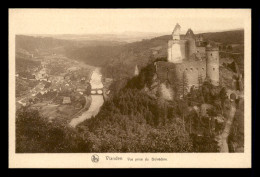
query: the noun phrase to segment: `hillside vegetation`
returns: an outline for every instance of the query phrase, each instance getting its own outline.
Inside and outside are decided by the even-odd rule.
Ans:
[[[209,40],[226,44],[243,44],[244,42],[244,30],[236,30],[232,31],[219,32],[205,33],[201,33],[201,35],[205,38],[203,39]]]
[[[15,41],[16,45],[16,51],[21,48],[29,52],[34,52],[38,50],[52,50],[57,47],[62,47],[70,45],[74,44],[73,43],[73,42],[66,40],[60,40],[49,37],[37,37],[22,35],[16,35]]]

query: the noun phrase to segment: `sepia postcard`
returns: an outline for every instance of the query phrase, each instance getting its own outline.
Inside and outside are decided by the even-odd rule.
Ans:
[[[104,9],[9,9],[9,168],[208,168],[251,168],[251,9]]]

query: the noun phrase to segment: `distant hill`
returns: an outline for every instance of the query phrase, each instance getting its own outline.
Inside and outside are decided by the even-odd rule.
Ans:
[[[37,50],[50,50],[56,47],[71,45],[72,45],[72,42],[67,40],[59,40],[49,37],[37,37],[22,35],[16,35],[15,42],[16,46],[16,50],[21,49],[25,50],[29,52],[33,52]]]
[[[78,41],[109,41],[121,43],[129,43],[133,42],[140,41],[143,39],[149,39],[163,35],[160,33],[138,32],[126,31],[126,32],[111,34],[59,34],[53,35],[47,34],[31,35],[29,36],[40,37],[51,37],[55,39],[69,40]]]
[[[132,76],[136,64],[140,68],[147,65],[148,62],[157,58],[163,58],[167,57],[167,44],[169,39],[171,39],[171,35],[166,35],[149,39],[145,39],[136,42],[128,43],[120,41],[84,40],[67,40],[70,38],[74,38],[75,35],[62,36],[64,39],[58,39],[50,37],[37,37],[18,35],[16,38],[16,49],[21,48],[28,51],[43,50],[49,50],[62,53],[68,57],[77,60],[85,62],[86,64],[103,67],[103,71],[110,77],[113,75],[124,77]],[[244,40],[244,30],[235,30],[233,31],[215,32],[205,33],[201,33],[205,40],[228,44],[243,44]],[[239,50],[243,50],[242,46]],[[113,73],[121,73],[119,74],[111,74]],[[107,35],[102,38],[105,39]]]
[[[216,32],[206,33],[201,33],[205,40],[209,40],[222,43],[229,44],[243,44],[244,42],[244,30],[235,30],[233,31]]]
[[[200,33],[194,35],[202,35],[205,41],[206,40],[222,43],[227,44],[243,44],[244,42],[244,31],[243,29],[239,29],[239,30],[228,31],[218,32]],[[162,36],[153,39],[167,41],[171,38],[171,35],[166,35]]]
[[[57,49],[71,47],[80,47],[85,46],[83,47],[92,46],[114,46],[126,44],[126,42],[114,41],[110,41],[90,40],[76,40],[62,39],[58,39],[51,37],[40,37],[21,35],[16,35],[16,51],[21,49],[32,53],[38,50],[45,50],[43,51],[50,50],[54,51]]]

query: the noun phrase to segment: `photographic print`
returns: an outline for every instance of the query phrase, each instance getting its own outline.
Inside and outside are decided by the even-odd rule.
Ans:
[[[9,149],[12,166],[23,166],[60,167],[72,167],[68,161],[63,163],[62,159],[85,158],[85,163],[74,167],[133,167],[137,166],[146,167],[151,163],[151,167],[203,167],[208,165],[214,167],[249,167],[251,155],[251,45],[251,9],[9,9],[9,91],[9,112]],[[35,160],[43,158],[40,164],[34,164]],[[194,159],[203,159],[195,166]],[[212,156],[215,161],[207,162]]]

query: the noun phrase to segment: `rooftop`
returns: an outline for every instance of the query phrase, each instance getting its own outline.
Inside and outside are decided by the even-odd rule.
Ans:
[[[194,38],[195,40],[195,36],[192,30],[191,29],[190,27],[187,32],[185,37],[188,38]]]

